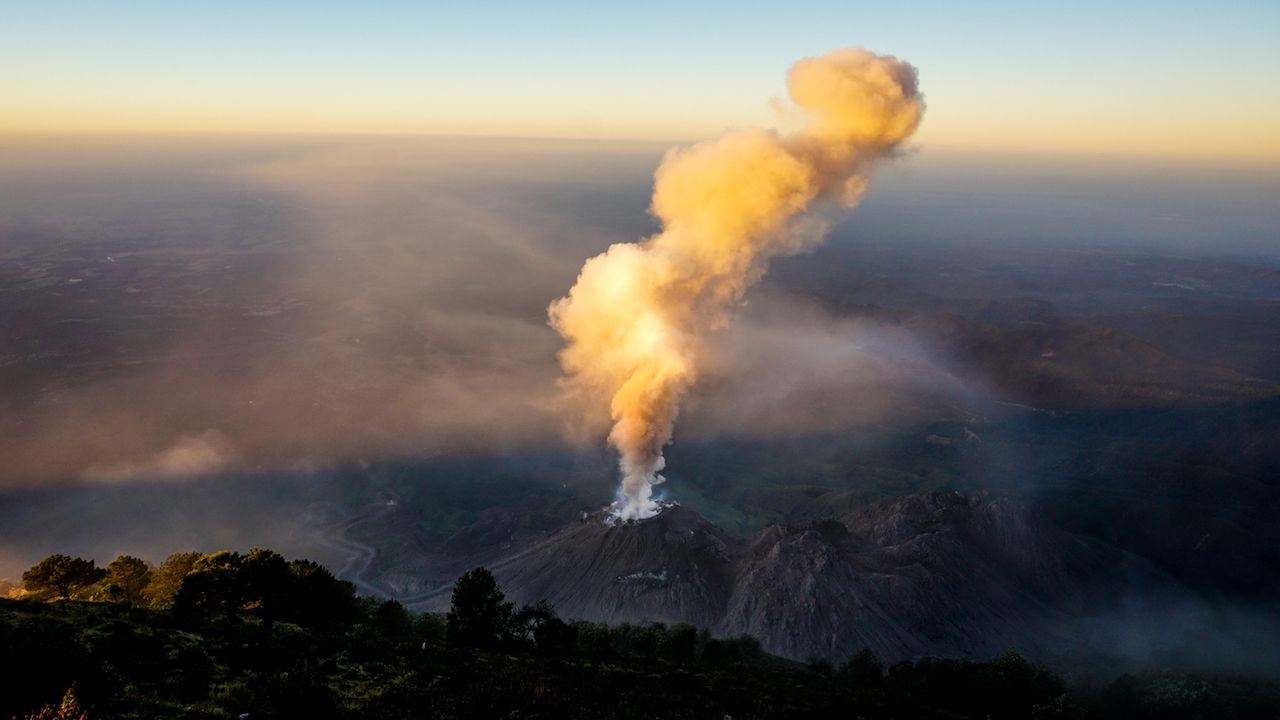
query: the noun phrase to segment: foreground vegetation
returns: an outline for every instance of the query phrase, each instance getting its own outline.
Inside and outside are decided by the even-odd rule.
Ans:
[[[312,562],[286,560],[270,550],[246,553],[178,554],[156,568],[121,557],[104,571],[83,560],[54,556],[31,570],[27,601],[0,600],[0,674],[7,690],[0,694],[0,718],[334,718],[1107,718],[1280,718],[1280,685],[1264,681],[1201,675],[1124,676],[1099,686],[1070,688],[1051,672],[1012,654],[985,662],[926,659],[886,667],[865,651],[839,666],[823,662],[795,663],[765,654],[753,638],[715,639],[691,626],[651,624],[615,626],[563,621],[546,605],[518,607],[506,601],[490,574],[479,568],[459,578],[448,615],[414,614],[394,602],[355,597],[354,589]]]

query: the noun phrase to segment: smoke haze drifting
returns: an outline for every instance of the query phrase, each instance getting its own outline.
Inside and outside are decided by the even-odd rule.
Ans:
[[[97,484],[316,467],[367,460],[562,448],[555,386],[561,338],[546,324],[545,303],[571,286],[584,258],[659,229],[644,210],[665,145],[453,138],[114,138],[0,141],[0,322],[7,330],[0,357],[0,492],[83,483]],[[901,419],[921,390],[1004,384],[1018,365],[973,366],[957,356],[954,322],[908,317],[910,312],[962,314],[989,321],[992,299],[1042,297],[1073,317],[1122,312],[1139,331],[1150,310],[1184,313],[1187,298],[1202,297],[1258,319],[1247,346],[1194,341],[1191,349],[1224,348],[1222,361],[1268,379],[1274,350],[1268,269],[1204,263],[1249,250],[1276,256],[1276,176],[1227,168],[1100,164],[1039,158],[1028,161],[950,154],[931,147],[882,165],[871,193],[816,253],[791,259],[755,288],[742,321],[706,339],[695,393],[682,402],[682,438],[701,440],[760,433],[838,432]],[[1096,366],[1076,364],[1068,395],[1080,402],[1109,402],[1097,388],[1136,387],[1148,393],[1152,366],[1108,357]],[[1083,361],[1057,346],[1025,350],[1043,365]],[[604,436],[610,404],[598,399],[583,429]],[[1153,252],[1193,257],[1138,265],[1127,254]],[[987,340],[999,358],[1011,346]]]
[[[587,262],[569,294],[549,307],[550,323],[568,342],[561,355],[568,393],[581,406],[608,402],[612,424],[609,440],[619,452],[622,481],[615,513],[626,520],[654,515],[653,485],[663,483],[664,447],[670,440],[681,400],[702,370],[707,334],[724,326],[748,289],[766,273],[771,258],[801,252],[823,238],[827,225],[824,209],[853,208],[867,186],[869,165],[891,154],[918,127],[924,107],[914,67],[895,58],[852,47],[797,62],[790,71],[787,83],[792,100],[808,120],[802,129],[787,135],[761,130],[736,131],[712,142],[669,152],[656,173],[651,210],[663,229],[640,243],[617,244]]]

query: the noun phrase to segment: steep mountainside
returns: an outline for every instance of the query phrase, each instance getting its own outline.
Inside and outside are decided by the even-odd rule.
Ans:
[[[693,510],[670,504],[656,517],[646,521],[607,523],[604,514],[595,514],[492,566],[501,583],[523,601],[546,599],[566,616],[617,622],[647,620],[690,623],[711,627],[719,622],[734,586],[739,544]]]
[[[1122,619],[1170,611],[1195,611],[1191,594],[1144,560],[1056,531],[1018,503],[979,495],[925,493],[865,507],[829,507],[827,519],[768,527],[745,541],[734,539],[690,509],[671,504],[653,519],[613,524],[599,513],[486,561],[510,596],[523,603],[546,599],[564,616],[612,623],[645,620],[694,623],[726,636],[747,633],[760,638],[768,651],[797,659],[817,655],[842,659],[867,646],[887,660],[929,655],[986,657],[1013,648],[1042,657],[1081,652],[1118,650],[1109,634]],[[449,591],[444,588],[413,600],[418,607],[445,608]]]
[[[1113,650],[1103,638],[1092,638],[1094,620],[1139,607],[1160,607],[1191,602],[1184,591],[1145,562],[1115,551],[1098,548],[1038,523],[1028,511],[1005,500],[931,493],[886,502],[816,523],[771,527],[756,535],[738,568],[734,592],[720,627],[724,633],[745,632],[764,638],[769,650],[796,658],[817,653],[840,659],[866,646],[886,658],[926,655],[987,656],[1015,647],[1038,656],[1093,650]]]

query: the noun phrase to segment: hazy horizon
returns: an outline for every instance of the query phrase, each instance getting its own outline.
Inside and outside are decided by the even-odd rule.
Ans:
[[[41,335],[25,335],[31,359],[9,356],[6,483],[94,477],[123,481],[131,473],[213,471],[228,467],[285,468],[297,463],[436,452],[443,448],[538,447],[561,443],[555,386],[557,339],[546,323],[545,307],[570,285],[582,260],[614,243],[636,241],[656,229],[647,212],[652,173],[668,144],[439,138],[415,139],[199,139],[68,141],[34,149],[0,146],[0,226],[7,283],[48,288],[38,306],[58,307],[52,336],[74,344],[40,350]],[[1022,162],[1004,157],[930,152],[926,147],[883,167],[862,206],[808,257],[777,262],[783,278],[817,261],[857,269],[855,257],[868,247],[909,256],[915,246],[964,253],[969,246],[1060,252],[1147,253],[1280,263],[1280,210],[1270,201],[1280,189],[1280,173],[1205,166]],[[769,329],[749,323],[839,325],[785,285],[771,281],[724,341]],[[308,423],[315,431],[288,429],[288,414],[318,394],[338,405]],[[32,394],[31,378],[50,372],[74,382],[63,391]],[[148,267],[184,269],[189,287],[150,277]],[[138,312],[156,313],[160,323],[127,329]],[[180,395],[153,399],[137,390],[156,384]],[[47,364],[61,355],[65,371]]]

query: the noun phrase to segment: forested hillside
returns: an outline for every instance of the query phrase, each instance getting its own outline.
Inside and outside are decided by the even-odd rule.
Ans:
[[[613,626],[562,620],[544,603],[520,607],[508,602],[490,572],[478,568],[459,577],[448,614],[414,614],[393,601],[358,598],[353,588],[310,561],[288,561],[273,551],[256,549],[245,553],[177,553],[156,568],[130,558],[117,559],[104,572],[88,560],[53,555],[27,573],[27,599],[0,601],[0,674],[7,688],[0,696],[0,718],[253,718],[721,718],[1202,718],[1274,718],[1280,711],[1280,685],[1266,681],[1220,676],[1170,674],[1069,683],[1012,652],[987,662],[923,658],[886,667],[872,654],[860,651],[844,663],[796,663],[766,654],[752,637],[716,638],[694,626],[648,623]]]

